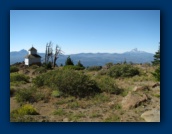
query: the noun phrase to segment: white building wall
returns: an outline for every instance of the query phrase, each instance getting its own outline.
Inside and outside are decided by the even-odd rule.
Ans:
[[[29,59],[25,58],[25,65],[30,65],[34,63],[41,63],[41,58],[31,58]]]
[[[29,65],[29,59],[25,58],[25,65]]]
[[[29,65],[35,63],[41,62],[41,58],[31,58],[33,59],[29,59]]]

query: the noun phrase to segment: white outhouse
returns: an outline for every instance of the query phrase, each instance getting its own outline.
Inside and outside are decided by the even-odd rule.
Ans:
[[[29,51],[28,55],[25,56],[25,65],[29,65],[27,66],[35,64],[40,65],[41,65],[41,56],[37,54],[37,50],[33,47],[32,47],[27,51]]]

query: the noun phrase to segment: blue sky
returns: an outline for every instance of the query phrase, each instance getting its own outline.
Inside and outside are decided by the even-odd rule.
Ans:
[[[19,51],[22,49],[28,50],[32,45],[40,52],[45,52],[45,47],[47,42],[52,41],[53,43],[53,48],[57,43],[66,54],[85,53],[90,52],[94,53],[101,52],[116,53],[120,53],[131,50],[137,48],[140,50],[152,53],[154,53],[158,50],[159,46],[160,38],[160,10],[10,10],[10,51]]]

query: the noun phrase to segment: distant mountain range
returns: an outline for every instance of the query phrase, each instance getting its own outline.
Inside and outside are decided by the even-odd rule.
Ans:
[[[71,54],[70,56],[74,63],[75,65],[80,60],[83,65],[86,66],[102,66],[109,62],[116,63],[120,63],[125,61],[126,60],[127,62],[140,63],[151,63],[152,60],[153,62],[153,58],[154,54],[142,51],[140,51],[135,48],[136,49],[134,49],[130,51],[126,52],[119,54],[121,53],[85,53]],[[29,52],[23,49],[19,51],[16,51],[10,52],[10,65],[16,63],[16,62],[20,62],[24,61],[24,58],[28,53]],[[64,65],[66,60],[69,55],[62,55],[57,59],[57,63],[58,65],[62,64]],[[45,53],[37,53],[42,57],[42,61],[44,61]]]

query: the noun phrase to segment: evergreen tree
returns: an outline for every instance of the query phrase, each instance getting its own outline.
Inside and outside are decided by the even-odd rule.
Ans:
[[[69,55],[65,63],[65,65],[74,65],[73,61],[71,59]]]
[[[160,47],[159,45],[159,50],[155,53],[154,57],[154,61],[151,63],[154,65],[160,65]]]
[[[155,53],[154,58],[154,62],[153,60],[152,64],[157,66],[156,70],[154,70],[156,71],[152,73],[152,74],[158,82],[159,80],[160,82],[160,47],[159,45],[159,50]]]
[[[123,63],[123,64],[127,64],[126,58]]]
[[[52,69],[52,63],[50,62],[46,64],[45,63],[45,68],[48,69]]]
[[[157,81],[160,81],[160,66],[157,66],[159,67],[155,70],[156,71],[152,73],[152,74]]]
[[[77,64],[77,66],[81,67],[85,67],[83,65],[80,61],[80,59]]]

